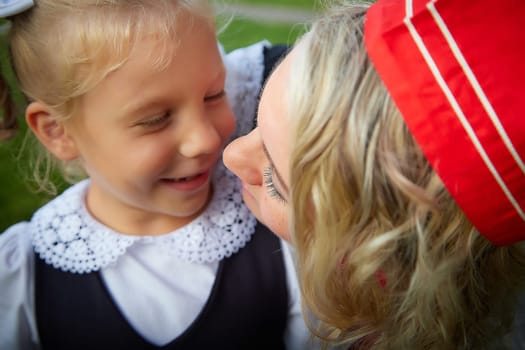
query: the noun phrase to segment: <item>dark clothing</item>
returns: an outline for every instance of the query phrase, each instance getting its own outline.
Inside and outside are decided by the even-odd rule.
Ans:
[[[259,223],[251,240],[237,253],[221,261],[209,299],[198,317],[185,332],[164,347],[158,347],[147,342],[130,326],[113,301],[99,272],[84,274],[75,274],[55,269],[36,256],[36,320],[43,350],[88,350],[109,349],[113,350],[182,349],[284,349],[284,331],[287,323],[288,303],[286,272],[278,238]]]

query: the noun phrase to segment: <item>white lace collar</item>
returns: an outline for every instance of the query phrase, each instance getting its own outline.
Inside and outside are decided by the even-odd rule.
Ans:
[[[234,254],[250,240],[255,228],[256,220],[243,203],[238,179],[220,164],[214,175],[214,195],[205,212],[191,223],[173,232],[160,236],[134,236],[124,235],[114,231],[95,220],[88,212],[83,203],[89,180],[76,184],[37,211],[31,221],[33,235],[32,239],[34,248],[41,258],[56,268],[75,273],[86,273],[96,271],[109,265],[126,253],[126,249],[138,242],[144,242],[156,244],[164,251],[186,261],[199,263],[219,261]]]

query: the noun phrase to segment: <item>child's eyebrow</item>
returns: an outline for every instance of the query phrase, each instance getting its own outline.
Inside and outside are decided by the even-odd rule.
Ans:
[[[276,176],[279,182],[280,186],[287,196],[289,194],[289,190],[286,184],[283,180],[283,178],[280,174],[275,165],[271,157],[265,144],[263,142],[262,144],[263,150],[265,154],[269,161],[274,173]]]

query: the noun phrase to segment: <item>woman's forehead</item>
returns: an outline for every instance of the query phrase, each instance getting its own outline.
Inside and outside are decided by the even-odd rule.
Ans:
[[[271,75],[265,87],[261,97],[258,119],[258,125],[262,141],[272,162],[283,181],[285,185],[288,185],[289,173],[289,162],[291,133],[288,106],[288,100],[290,76],[295,58],[296,47],[284,58]]]

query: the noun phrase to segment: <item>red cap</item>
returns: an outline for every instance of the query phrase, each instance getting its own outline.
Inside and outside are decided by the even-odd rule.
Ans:
[[[365,22],[365,42],[370,58],[423,152],[457,203],[478,231],[496,245],[508,245],[525,239],[525,37],[523,30],[525,23],[525,0],[489,0],[379,0],[368,9]]]

